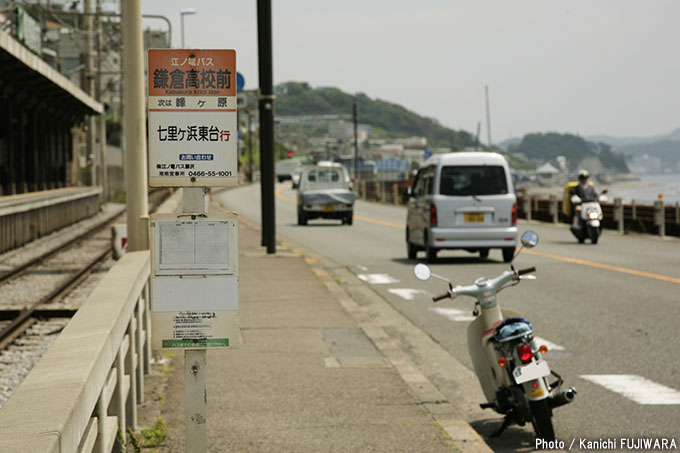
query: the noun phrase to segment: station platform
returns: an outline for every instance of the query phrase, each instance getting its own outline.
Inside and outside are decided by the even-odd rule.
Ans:
[[[69,187],[59,189],[31,192],[16,195],[0,196],[0,253],[19,247],[64,227],[94,215],[98,212],[102,191],[102,187]]]
[[[366,330],[382,331],[369,321],[359,323],[331,287],[333,279],[315,264],[316,260],[293,245],[285,244],[269,256],[260,244],[261,236],[258,226],[239,218],[239,301],[241,344],[239,349],[214,349],[207,352],[207,439],[209,452],[260,452],[401,451],[418,452],[461,451],[472,452],[491,451],[484,442],[447,402],[424,401],[415,389],[425,386],[421,379],[406,382],[374,338],[369,338]],[[147,397],[140,409],[140,425],[150,427],[160,417],[167,428],[167,440],[159,449],[164,452],[185,452],[184,413],[184,353],[177,351],[168,366],[151,379],[162,383],[146,386],[155,396]]]

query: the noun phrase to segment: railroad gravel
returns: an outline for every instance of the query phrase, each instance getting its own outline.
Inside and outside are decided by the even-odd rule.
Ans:
[[[18,338],[6,349],[0,351],[0,408],[4,404],[54,341],[58,335],[69,322],[70,318],[54,318],[46,321],[38,321],[25,332],[22,336]]]

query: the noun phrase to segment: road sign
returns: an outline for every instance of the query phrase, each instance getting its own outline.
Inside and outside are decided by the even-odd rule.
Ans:
[[[148,53],[149,173],[149,186],[160,187],[223,186],[236,185],[238,180],[237,168],[236,65],[236,50],[178,49],[150,49]]]
[[[242,91],[243,89],[245,84],[245,80],[243,76],[240,72],[237,72],[237,93],[243,92]]]

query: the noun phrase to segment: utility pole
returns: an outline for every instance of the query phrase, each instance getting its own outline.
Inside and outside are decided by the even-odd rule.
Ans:
[[[145,89],[141,3],[139,0],[121,0],[121,21],[123,44],[122,64],[123,68],[123,116],[125,152],[125,179],[127,211],[128,251],[148,250],[148,179],[146,147]]]
[[[92,0],[85,0],[83,5],[85,18],[86,30],[85,79],[86,91],[91,97],[95,97],[95,80],[93,59],[94,47],[94,17],[92,13]],[[97,186],[97,163],[95,147],[95,119],[94,115],[88,115],[87,145],[87,160],[90,164],[90,182],[92,186]]]
[[[102,92],[101,79],[103,56],[103,41],[104,39],[101,12],[102,14],[101,4],[103,0],[97,0],[96,6],[97,28],[97,74],[95,86],[97,101],[102,102]],[[100,139],[99,156],[99,161],[101,162],[102,176],[103,200],[108,202],[108,183],[107,166],[106,149],[107,145],[106,140],[106,111],[99,115],[99,135]]]
[[[486,106],[487,125],[488,145],[490,147],[492,146],[491,131],[490,115],[489,100],[489,93],[488,86],[485,86]]]
[[[353,168],[354,174],[353,176],[356,181],[358,171],[358,161],[359,157],[358,146],[358,123],[357,104],[356,95],[353,101],[353,115],[354,137],[354,164]]]
[[[252,123],[252,113],[249,107],[246,110],[248,118],[248,169],[249,167],[248,181],[251,182],[253,181],[253,146]]]
[[[276,250],[276,239],[274,185],[274,138],[273,105],[274,97],[273,90],[272,49],[271,4],[271,0],[257,0],[258,28],[258,47],[260,92],[259,97],[260,134],[261,199],[262,207],[262,245],[267,247],[267,254],[274,254]]]

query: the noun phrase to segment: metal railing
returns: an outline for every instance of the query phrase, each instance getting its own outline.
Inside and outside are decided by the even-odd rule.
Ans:
[[[39,452],[111,452],[116,444],[125,445],[126,427],[137,428],[137,404],[143,401],[144,389],[144,375],[150,372],[151,343],[148,281],[150,272],[149,251],[140,251],[126,254],[114,265],[21,385],[0,410],[0,452],[34,451]]]

